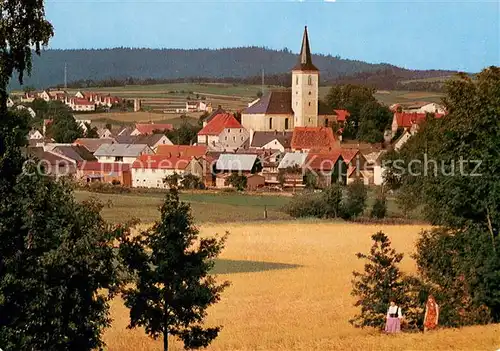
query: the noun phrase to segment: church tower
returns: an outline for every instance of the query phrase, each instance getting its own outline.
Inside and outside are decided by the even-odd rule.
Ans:
[[[307,25],[304,30],[301,50],[298,63],[292,70],[292,109],[294,112],[294,127],[315,127],[319,126],[318,116],[319,70],[313,65],[311,55],[307,29]]]

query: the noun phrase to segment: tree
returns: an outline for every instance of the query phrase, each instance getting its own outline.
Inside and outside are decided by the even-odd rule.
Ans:
[[[72,114],[67,106],[60,106],[63,105],[61,102],[52,102],[57,105],[60,105],[58,109],[53,111],[52,118],[52,123],[48,126],[46,134],[54,139],[57,143],[73,143],[75,140],[84,136],[83,130],[80,126],[76,121]]]
[[[199,125],[194,126],[187,122],[188,121],[183,121],[179,127],[169,131],[165,132],[165,134],[174,144],[179,145],[190,145],[195,142],[197,137],[197,133],[201,130],[201,126]]]
[[[200,178],[198,176],[191,174],[186,174],[182,177],[181,184],[182,188],[185,189],[202,189],[204,185]]]
[[[98,132],[97,131],[97,127],[92,127],[90,124],[86,123],[85,125],[87,129],[86,130],[84,137],[87,138],[99,138]]]
[[[366,104],[377,103],[376,99],[374,96],[375,91],[374,89],[363,86],[347,84],[348,85],[338,85],[331,87],[329,92],[326,97],[326,104],[332,109],[345,109],[349,111],[350,115],[343,132],[343,137],[350,139],[353,139],[357,137],[360,125],[362,121],[361,118],[361,111]]]
[[[304,173],[303,181],[306,189],[315,189],[317,186],[317,176],[312,172],[308,170]]]
[[[168,185],[169,188],[175,188],[179,186],[180,181],[182,177],[178,173],[174,172],[174,173],[166,177],[165,176],[164,183]]]
[[[365,104],[360,111],[359,120],[359,128],[357,136],[359,140],[371,143],[384,142],[384,131],[389,127],[393,117],[392,113],[387,107],[380,105],[377,101],[372,101]]]
[[[256,94],[257,98],[261,98],[263,95],[263,94],[262,90],[258,90]]]
[[[172,188],[167,194],[161,209],[161,219],[151,228],[143,232],[139,236],[122,238],[119,250],[124,262],[135,277],[135,284],[124,289],[122,293],[126,305],[130,310],[130,328],[144,327],[147,334],[155,339],[163,335],[164,350],[168,350],[168,335],[175,336],[183,340],[185,348],[207,347],[217,336],[221,327],[204,328],[202,324],[209,306],[219,301],[221,292],[228,286],[227,281],[219,285],[209,273],[214,265],[214,261],[223,248],[226,238],[199,238],[198,230],[194,225],[189,205],[180,201],[176,188]]]
[[[410,329],[418,329],[419,319],[423,312],[417,291],[414,285],[415,279],[403,275],[398,266],[403,258],[403,254],[396,252],[392,247],[389,239],[382,231],[372,235],[373,244],[368,255],[359,252],[356,256],[368,262],[364,265],[364,272],[353,272],[354,278],[352,282],[353,288],[351,294],[357,298],[355,306],[360,308],[360,313],[356,315],[349,322],[356,327],[372,327],[381,329],[384,327],[387,310],[391,299],[395,300],[398,306],[402,308],[407,322]]]
[[[228,177],[227,177],[225,181],[225,186],[230,185],[235,188],[239,191],[243,191],[246,189],[248,180],[246,176],[245,175],[241,175],[237,173],[233,173]]]
[[[376,198],[371,210],[370,217],[375,218],[381,219],[386,217],[387,212],[387,208],[386,197],[383,195],[381,195]]]
[[[460,323],[485,323],[484,313],[476,312],[485,308],[493,321],[500,322],[500,250],[498,242],[500,222],[500,182],[498,178],[500,141],[500,120],[498,116],[500,109],[500,68],[491,66],[472,78],[464,74],[446,83],[447,94],[444,100],[448,113],[445,117],[438,119],[429,117],[419,128],[418,133],[410,138],[399,152],[391,154],[386,163],[391,186],[398,191],[405,204],[421,205],[424,218],[439,228],[423,233],[417,252],[417,262],[422,276],[445,296],[452,296],[456,287],[451,282],[459,282],[463,290],[461,298],[468,307],[459,307],[460,303],[454,304],[453,299],[444,299],[442,308],[462,315]],[[398,167],[394,165],[400,159]]]
[[[346,197],[344,200],[344,205],[343,218],[348,219],[356,217],[363,213],[363,212],[366,207],[367,194],[367,190],[362,180],[356,179],[352,184],[347,185],[346,192]]]

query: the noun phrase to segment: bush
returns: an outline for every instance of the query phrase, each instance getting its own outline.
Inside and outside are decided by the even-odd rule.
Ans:
[[[239,191],[242,191],[246,189],[247,185],[247,177],[243,175],[241,175],[237,173],[232,173],[225,181],[225,186],[230,185]]]
[[[307,193],[305,194],[295,195],[289,203],[285,206],[283,210],[292,217],[296,218],[305,217],[314,217],[321,218],[325,216],[324,198],[322,193]]]
[[[367,194],[367,190],[365,186],[362,181],[358,179],[346,187],[346,196],[344,200],[343,213],[343,219],[349,219],[354,218],[362,214],[366,207]]]
[[[370,215],[371,218],[375,218],[380,219],[384,218],[387,214],[387,207],[386,200],[385,196],[379,196],[375,201],[372,208]]]
[[[202,183],[200,178],[192,174],[187,174],[185,175],[184,175],[181,181],[181,187],[184,189],[202,189],[204,188],[204,184]]]

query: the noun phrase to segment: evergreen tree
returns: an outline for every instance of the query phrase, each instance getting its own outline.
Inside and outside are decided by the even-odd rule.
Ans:
[[[356,315],[349,322],[356,327],[372,327],[382,329],[385,324],[387,310],[391,299],[394,299],[396,303],[403,311],[406,323],[410,329],[417,329],[423,312],[418,293],[418,281],[410,277],[405,277],[398,267],[404,255],[396,252],[392,247],[389,239],[382,231],[372,235],[373,244],[369,255],[359,253],[355,256],[368,262],[364,265],[364,272],[353,272],[354,278],[352,282],[353,288],[351,294],[357,298],[355,306],[361,308],[360,313]]]
[[[208,346],[217,336],[221,327],[204,328],[202,324],[206,315],[206,308],[219,301],[221,293],[229,283],[217,284],[213,276],[209,274],[214,265],[214,260],[222,250],[226,238],[200,238],[198,230],[194,225],[189,205],[180,201],[175,186],[167,194],[161,209],[161,219],[152,227],[134,238],[124,237],[120,245],[120,254],[130,271],[135,277],[135,285],[123,290],[122,294],[126,305],[130,310],[130,328],[144,327],[147,334],[154,338],[163,336],[164,350],[168,350],[168,336],[171,335],[182,339],[186,348],[198,348]]]

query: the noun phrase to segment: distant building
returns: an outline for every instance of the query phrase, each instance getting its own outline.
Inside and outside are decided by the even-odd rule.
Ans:
[[[393,118],[391,129],[393,137],[396,134],[397,130],[401,128],[409,131],[413,133],[418,130],[418,126],[426,120],[427,116],[432,116],[432,114],[425,113],[421,113],[395,112]],[[438,118],[436,119],[443,118],[444,114],[435,113],[433,118]]]
[[[313,150],[317,152],[321,152],[328,151],[340,148],[340,141],[338,138],[333,132],[332,128],[328,127],[296,127],[293,132],[291,147],[293,151],[309,151]]]
[[[234,149],[239,147],[245,143],[249,137],[249,133],[236,119],[232,114],[225,113],[227,114],[218,114],[199,131],[197,136],[198,144],[207,146],[211,149],[223,151],[229,149]]]
[[[128,144],[147,144],[155,153],[159,146],[166,145],[173,145],[166,135],[158,133],[153,134],[144,135],[126,136],[117,136],[116,139],[119,143]]]
[[[111,138],[80,138],[76,140],[75,140],[73,144],[75,145],[79,145],[83,146],[88,149],[91,153],[94,153],[101,145],[108,144],[114,144],[118,142],[115,139]]]
[[[261,149],[278,150],[284,152],[291,149],[291,141],[293,134],[292,132],[284,131],[280,132],[276,131],[272,132],[258,131],[250,131],[250,138],[249,147],[252,148]]]
[[[329,123],[335,119],[334,111],[319,102],[319,70],[312,62],[312,57],[309,42],[307,28],[306,26],[303,36],[301,50],[298,63],[292,69],[292,86],[290,90],[282,90],[270,91],[265,94],[258,100],[242,111],[242,125],[249,130],[260,131],[290,131],[297,127],[319,127]]]
[[[148,145],[144,144],[103,144],[94,152],[94,156],[96,157],[99,162],[112,162],[133,164],[136,159],[142,155],[149,155],[154,153]]]
[[[137,123],[134,130],[130,133],[131,136],[140,135],[144,135],[153,134],[156,132],[164,132],[169,131],[173,129],[173,125],[171,124],[160,124],[148,123],[150,124]]]

